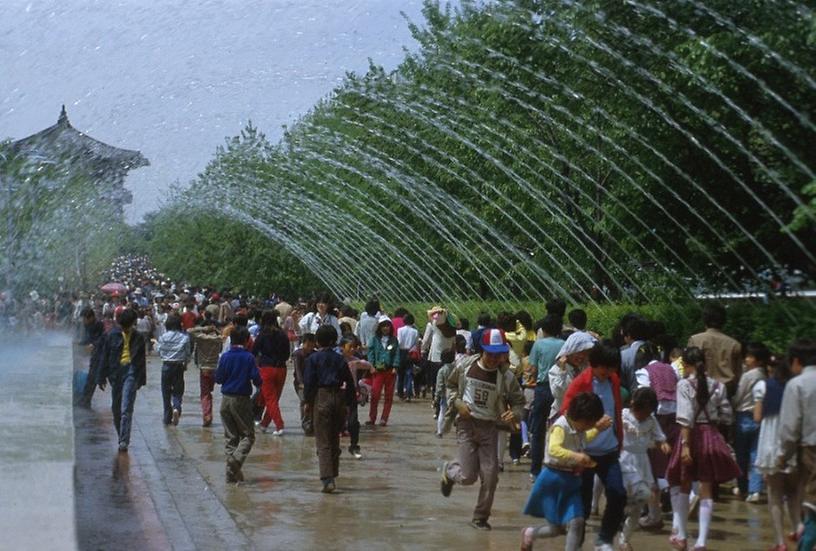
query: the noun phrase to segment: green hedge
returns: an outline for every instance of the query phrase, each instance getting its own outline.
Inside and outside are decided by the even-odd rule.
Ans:
[[[756,341],[764,343],[776,353],[783,353],[793,339],[805,337],[816,338],[816,301],[801,299],[779,299],[766,304],[759,301],[744,301],[727,303],[728,321],[724,331],[742,342]],[[701,303],[666,303],[644,304],[623,303],[602,305],[570,305],[567,310],[579,307],[586,309],[589,319],[588,328],[607,337],[623,315],[629,312],[636,312],[648,318],[663,321],[666,325],[667,331],[682,343],[691,335],[704,329],[701,319]],[[531,313],[534,321],[544,316],[544,305],[540,303],[519,303],[511,304],[495,301],[461,301],[446,306],[458,316],[468,318],[472,329],[480,312],[487,312],[493,315],[502,311],[516,311],[524,309]],[[415,315],[419,327],[423,327],[427,309],[434,305],[430,303],[412,303],[404,304],[384,303],[383,308],[392,313],[396,307],[403,306]]]

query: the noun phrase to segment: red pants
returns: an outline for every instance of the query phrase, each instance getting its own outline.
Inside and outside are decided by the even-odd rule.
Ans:
[[[376,422],[379,401],[381,392],[384,390],[384,403],[381,420],[383,423],[387,423],[391,410],[396,379],[396,374],[390,370],[374,373],[372,377],[372,386],[369,418],[372,423]]]
[[[212,422],[212,394],[215,383],[215,369],[200,369],[200,398],[203,422],[208,425]]]
[[[284,367],[275,367],[263,366],[259,370],[263,384],[261,390],[265,405],[265,410],[261,422],[261,427],[268,427],[270,422],[274,422],[276,429],[281,430],[285,427],[279,406],[279,401],[285,382],[287,371]]]

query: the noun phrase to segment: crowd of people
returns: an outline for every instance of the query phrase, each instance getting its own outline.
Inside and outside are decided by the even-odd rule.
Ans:
[[[752,504],[766,499],[777,551],[796,541],[800,550],[813,550],[816,534],[816,341],[804,339],[792,343],[783,358],[760,343],[741,343],[725,334],[726,309],[712,302],[704,306],[704,330],[681,345],[665,331],[663,323],[631,313],[606,338],[591,331],[587,314],[556,299],[546,303],[546,315],[536,323],[528,312],[480,314],[474,327],[441,305],[423,312],[421,321],[403,307],[386,312],[376,298],[368,301],[360,314],[350,304],[335,305],[329,295],[289,302],[275,295],[257,299],[210,288],[178,286],[151,268],[145,258],[120,258],[108,278],[123,283],[126,293],[77,300],[73,305],[82,321],[78,344],[90,350],[89,372],[78,403],[89,408],[95,389],[109,385],[120,452],[127,453],[136,391],[145,384],[146,357],[155,352],[161,359],[162,423],[178,425],[183,405],[185,368],[192,362],[199,370],[202,426],[213,425],[213,388],[221,384],[220,416],[226,439],[226,482],[243,482],[242,467],[259,431],[282,438],[285,428],[279,404],[291,365],[303,433],[315,438],[322,492],[333,493],[338,479],[341,436],[349,436],[351,457],[362,458],[360,412],[369,431],[391,426],[394,396],[403,401],[430,399],[434,421],[429,427],[439,439],[455,429],[459,454],[442,466],[440,492],[447,498],[455,486],[480,485],[470,525],[487,531],[494,497],[506,455],[516,465],[529,456],[532,488],[523,512],[539,520],[521,532],[521,550],[533,549],[538,539],[566,534],[566,549],[582,549],[587,518],[598,510],[602,521],[593,543],[595,550],[631,550],[634,530],[663,530],[663,512],[672,511],[669,545],[674,549],[706,550],[715,502],[727,489]],[[695,540],[688,529],[689,515],[696,510],[699,522]]]

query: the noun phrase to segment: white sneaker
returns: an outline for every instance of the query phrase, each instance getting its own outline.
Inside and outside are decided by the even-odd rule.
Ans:
[[[272,435],[275,436],[282,436],[284,433],[284,429],[279,429],[281,430],[277,430],[273,431]]]
[[[354,458],[356,459],[360,459],[363,457],[361,453],[359,453],[361,452],[356,450],[351,453]]]
[[[594,549],[596,551],[615,551],[613,545],[608,543],[602,543],[594,545]]]
[[[745,500],[746,503],[759,503],[761,500],[761,494],[759,493],[751,493]]]
[[[267,433],[268,429],[268,427],[264,427],[259,425],[259,428],[260,432],[265,433]]]

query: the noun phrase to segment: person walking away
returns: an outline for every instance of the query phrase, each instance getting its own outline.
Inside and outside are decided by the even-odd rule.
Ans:
[[[284,423],[280,410],[279,403],[286,379],[286,364],[290,355],[289,341],[286,335],[279,327],[277,317],[277,312],[273,310],[265,310],[261,317],[261,329],[258,336],[252,347],[252,352],[256,357],[263,383],[261,390],[265,405],[265,411],[260,423],[260,430],[265,433],[270,424],[274,421],[275,427],[274,436],[282,436],[284,431]]]
[[[756,465],[757,470],[766,478],[768,495],[768,506],[775,536],[775,546],[769,551],[787,551],[784,527],[784,512],[786,506],[793,530],[789,537],[793,541],[797,540],[801,526],[801,496],[796,456],[792,455],[781,467],[777,462],[777,455],[781,448],[780,433],[780,411],[785,387],[791,376],[791,370],[786,361],[778,361],[773,367],[772,374],[764,382],[766,389],[762,402],[755,411],[755,421],[760,422],[760,428]]]
[[[166,330],[157,343],[157,351],[162,360],[162,369],[161,386],[163,405],[163,425],[178,424],[181,413],[184,390],[184,373],[191,354],[190,337],[182,331],[181,318],[176,315],[170,315],[165,323]]]
[[[498,435],[497,422],[518,423],[523,413],[524,397],[516,379],[509,371],[507,358],[510,348],[502,331],[497,329],[483,331],[480,355],[467,358],[454,368],[447,380],[447,399],[450,415],[456,415],[456,424],[458,447],[458,460],[443,463],[440,487],[443,496],[448,498],[455,484],[471,485],[480,480],[479,496],[472,517],[471,526],[480,530],[491,530],[489,519],[498,479]]]
[[[556,315],[549,314],[538,324],[543,336],[535,342],[529,356],[528,362],[536,371],[534,393],[528,421],[528,426],[531,442],[530,446],[531,460],[530,474],[533,479],[539,475],[544,454],[544,445],[547,432],[547,423],[550,418],[553,404],[553,397],[550,385],[549,376],[550,369],[556,364],[557,356],[566,342],[557,337],[562,332],[562,319]]]
[[[780,446],[777,459],[778,466],[784,465],[796,455],[799,460],[799,476],[805,520],[798,546],[799,551],[811,551],[816,545],[816,414],[813,405],[816,401],[816,339],[800,339],[791,344],[788,353],[793,378],[786,385],[783,396],[780,417]]]
[[[763,480],[755,465],[757,453],[760,424],[755,419],[755,410],[761,406],[766,387],[767,366],[770,360],[770,351],[761,343],[748,343],[745,348],[745,356],[742,372],[736,392],[732,399],[732,405],[735,415],[734,453],[741,472],[735,492],[736,496],[746,496],[745,500],[749,503],[756,503],[760,501],[763,488]]]
[[[215,375],[223,343],[220,335],[214,324],[193,327],[187,332],[194,344],[194,358],[199,371],[199,383],[202,418],[202,427],[211,427],[213,416],[213,401],[212,394],[215,383]]]
[[[82,326],[81,333],[81,338],[78,344],[86,348],[90,354],[88,376],[78,403],[79,407],[90,408],[92,399],[97,383],[97,373],[105,336],[103,323],[97,319],[94,311],[91,307],[87,307],[81,311]]]
[[[292,352],[293,372],[293,383],[295,392],[299,399],[299,406],[301,426],[307,436],[313,435],[312,418],[306,416],[306,403],[304,393],[304,385],[303,381],[305,364],[306,359],[313,353],[316,347],[316,339],[313,333],[308,333],[303,336],[301,345]]]
[[[654,414],[658,405],[658,399],[654,390],[647,387],[639,387],[631,396],[631,407],[623,410],[622,415],[624,441],[620,459],[622,475],[627,494],[626,516],[618,544],[619,551],[632,551],[631,534],[639,525],[640,514],[646,504],[651,500],[657,489],[648,453],[648,449],[659,446],[665,454],[670,453],[671,449]]]
[[[548,445],[545,451],[544,467],[536,479],[523,513],[544,520],[544,524],[537,527],[530,526],[522,530],[521,551],[532,551],[535,539],[555,537],[563,533],[567,533],[565,551],[580,551],[585,527],[585,515],[583,507],[581,474],[584,469],[594,467],[595,463],[584,451],[586,443],[597,437],[599,432],[611,426],[611,419],[604,415],[603,404],[598,396],[589,392],[577,394],[571,402],[566,414],[558,417],[549,430]]]
[[[417,347],[419,339],[419,333],[415,326],[415,319],[412,314],[408,313],[403,317],[404,325],[397,330],[396,334],[400,351],[400,363],[398,371],[397,388],[398,396],[402,399],[406,399],[410,401],[413,394],[413,363],[410,358],[411,351]]]
[[[657,407],[655,417],[665,437],[670,450],[674,449],[679,437],[680,429],[676,422],[676,391],[678,376],[672,366],[661,361],[661,353],[653,343],[647,341],[638,350],[635,361],[635,372],[638,388],[651,388],[657,396]],[[656,478],[660,491],[668,491],[668,484],[665,479],[670,451],[665,454],[661,448],[653,448],[648,451],[650,458],[652,471]],[[647,515],[639,520],[639,526],[645,530],[659,530],[663,524],[660,493],[655,491],[649,501]]]
[[[700,348],[705,356],[706,370],[707,374],[725,386],[729,397],[735,393],[741,373],[742,361],[742,351],[739,342],[723,333],[722,329],[726,323],[727,317],[725,308],[718,304],[707,304],[703,310],[703,321],[706,328],[704,332],[693,335],[689,338],[687,346]]]
[[[339,476],[340,434],[343,428],[345,412],[355,398],[355,382],[352,377],[346,361],[334,349],[338,334],[330,324],[318,327],[316,338],[319,349],[307,358],[304,371],[304,394],[307,404],[307,415],[312,411],[321,483],[323,493],[333,493],[336,487],[335,480]]]
[[[620,367],[620,353],[618,349],[599,342],[588,353],[589,368],[578,374],[570,384],[565,394],[561,411],[562,415],[567,412],[571,400],[580,392],[591,392],[599,396],[603,404],[605,414],[612,419],[611,427],[603,431],[586,448],[586,452],[597,465],[582,471],[582,497],[585,511],[591,511],[596,474],[604,486],[606,505],[594,547],[596,551],[612,551],[614,537],[622,525],[627,499],[619,459],[619,455],[623,442],[622,405],[620,380],[617,373]],[[580,333],[573,333],[567,340],[572,338]]]
[[[241,483],[244,479],[242,467],[255,442],[255,435],[251,402],[252,386],[259,387],[263,385],[254,357],[245,347],[249,339],[248,330],[244,327],[236,327],[231,334],[231,349],[221,355],[215,375],[216,383],[221,385],[222,398],[220,412],[225,438],[226,472],[226,483]]]
[[[455,357],[452,351],[445,351],[442,355],[442,360],[443,364],[437,375],[437,381],[436,383],[437,395],[433,398],[439,402],[439,414],[436,423],[436,436],[441,439],[446,431],[446,420],[449,418],[446,416],[447,408],[447,401],[446,397],[447,389],[446,382],[449,375],[453,368],[453,364]]]
[[[111,386],[111,405],[114,423],[118,436],[118,448],[121,453],[126,453],[129,447],[133,413],[137,390],[146,384],[146,347],[143,339],[134,328],[137,314],[131,309],[124,309],[119,317],[118,324],[105,336],[97,377],[97,383],[100,389],[104,391],[107,381]]]
[[[629,318],[629,319],[622,323],[622,328],[623,338],[625,346],[621,351],[621,383],[627,398],[636,390],[637,386],[635,359],[638,351],[643,344],[647,341],[649,329],[648,321],[640,316]]]
[[[737,478],[740,472],[721,433],[717,427],[717,423],[730,423],[732,412],[725,386],[714,378],[707,376],[707,362],[703,351],[696,347],[687,347],[682,354],[684,378],[677,384],[677,423],[681,426],[680,446],[675,446],[667,470],[667,478],[670,486],[675,534],[670,537],[669,543],[674,549],[683,550],[687,549],[689,502],[689,493],[693,482],[699,482],[699,533],[694,549],[705,549],[713,511],[713,485]]]
[[[365,425],[373,426],[377,420],[379,400],[383,394],[384,402],[380,423],[381,426],[387,426],[392,404],[397,370],[400,364],[400,350],[398,340],[393,334],[393,326],[389,317],[383,316],[378,323],[376,331],[368,346],[368,361],[372,366],[371,370],[372,378],[372,389],[369,413],[369,419]]]
[[[359,352],[360,346],[359,342],[355,336],[352,335],[343,339],[340,343],[339,347],[342,354],[348,365],[350,372],[355,383],[355,397],[348,409],[346,415],[346,424],[350,438],[350,444],[348,450],[351,455],[357,459],[362,459],[361,449],[359,444],[360,430],[359,414],[358,410],[360,405],[364,402],[359,381],[364,374],[370,373],[372,366],[368,361],[360,359],[357,355]]]
[[[142,337],[146,344],[148,354],[152,353],[152,342],[151,338],[153,329],[152,321],[145,308],[139,308],[138,317],[136,324],[136,329]]]

